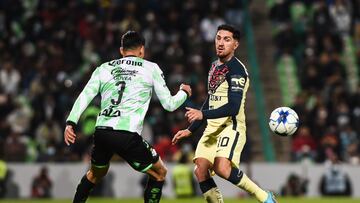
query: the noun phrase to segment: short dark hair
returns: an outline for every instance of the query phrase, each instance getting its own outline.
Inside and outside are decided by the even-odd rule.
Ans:
[[[139,33],[135,31],[130,31],[132,30],[128,31],[124,34],[122,35],[121,40],[121,47],[125,50],[130,50],[138,47],[146,45],[145,44],[145,40],[143,36]]]
[[[231,32],[233,34],[233,38],[238,41],[240,40],[240,31],[238,29],[231,25],[227,24],[223,24],[219,26],[218,25],[217,31],[221,30],[225,30]]]

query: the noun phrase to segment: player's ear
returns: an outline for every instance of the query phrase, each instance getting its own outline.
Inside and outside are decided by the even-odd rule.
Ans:
[[[143,58],[144,58],[145,54],[145,47],[143,46],[141,46],[140,51],[140,57]]]
[[[119,50],[121,55],[124,56],[124,52],[123,47],[120,47]]]
[[[239,45],[239,41],[237,40],[235,40],[235,44],[234,49],[235,51],[237,49]]]

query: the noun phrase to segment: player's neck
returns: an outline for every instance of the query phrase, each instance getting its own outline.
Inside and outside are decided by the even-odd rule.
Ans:
[[[128,50],[124,52],[123,53],[123,57],[141,57],[141,53],[140,49],[137,49],[133,50]]]
[[[140,55],[139,54],[131,53],[128,53],[124,54],[123,58],[124,56],[124,58],[127,57],[140,57]]]
[[[235,54],[230,54],[224,57],[219,57],[218,60],[218,64],[220,65],[225,63],[229,61],[230,59],[231,61],[231,59],[234,55]]]

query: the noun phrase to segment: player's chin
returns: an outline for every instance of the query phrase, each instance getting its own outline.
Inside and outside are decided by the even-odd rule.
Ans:
[[[226,54],[225,53],[221,51],[222,52],[217,52],[217,57],[220,58],[225,58],[226,56]]]

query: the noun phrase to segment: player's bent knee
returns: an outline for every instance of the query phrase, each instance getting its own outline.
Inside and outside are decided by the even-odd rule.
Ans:
[[[160,168],[158,172],[159,177],[157,178],[158,180],[156,181],[165,181],[166,176],[167,172],[167,168],[165,166],[161,168]]]
[[[216,174],[221,177],[223,178],[227,178],[229,176],[230,170],[230,169],[226,167],[222,167],[219,165],[214,165],[214,168],[213,168]]]
[[[87,179],[91,182],[96,184],[97,183],[98,183],[100,179],[98,176],[97,178],[93,171],[89,170],[86,174]]]
[[[222,158],[216,158],[213,167],[213,169],[217,175],[225,179],[229,177],[231,170],[231,163],[228,159],[224,158],[220,157]]]
[[[92,182],[96,184],[96,183],[100,182],[101,179],[106,175],[108,171],[108,167],[104,168],[96,168],[92,167],[87,173],[87,178]]]
[[[206,167],[201,165],[196,165],[194,169],[194,173],[198,180],[201,181],[208,179],[210,176],[208,171],[210,169]]]
[[[153,179],[160,182],[165,180],[167,173],[167,168],[165,166],[161,166],[161,167],[155,169],[151,169],[146,172]]]

